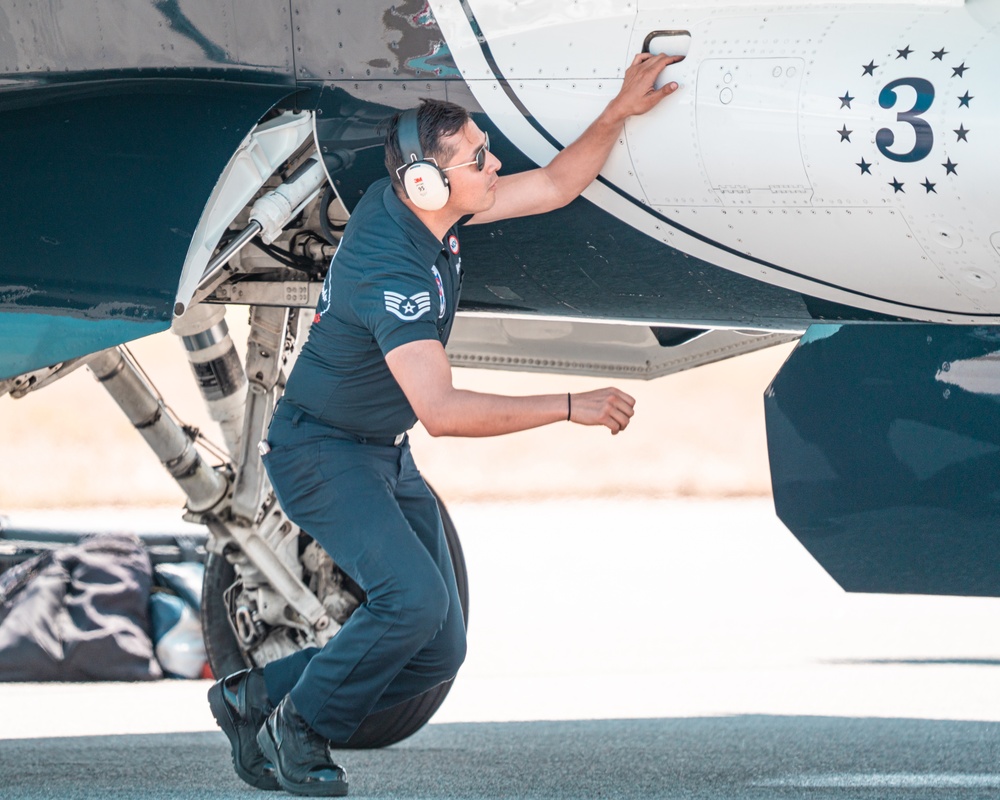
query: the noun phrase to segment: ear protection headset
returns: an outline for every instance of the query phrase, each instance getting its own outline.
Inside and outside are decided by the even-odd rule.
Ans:
[[[420,144],[417,117],[418,109],[409,109],[401,114],[397,126],[397,141],[405,163],[397,169],[397,174],[407,196],[419,209],[433,211],[443,208],[448,201],[450,195],[449,180],[433,158],[425,158]]]

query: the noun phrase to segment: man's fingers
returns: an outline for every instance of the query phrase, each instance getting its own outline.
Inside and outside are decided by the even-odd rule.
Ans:
[[[648,67],[656,69],[656,75],[653,79],[654,84],[657,77],[666,67],[684,60],[684,56],[663,56],[663,63],[654,65],[649,63]],[[670,82],[657,91],[664,96],[666,96],[676,89],[678,85],[676,82]],[[673,87],[668,89],[668,87]]]
[[[620,390],[614,390],[617,396],[627,407],[631,408],[635,406],[636,402],[635,398]]]
[[[615,408],[610,415],[613,420],[618,423],[619,427],[623,429],[628,424],[630,417],[630,415],[621,409]]]
[[[646,52],[636,54],[633,59],[632,63],[627,71],[636,76],[644,76],[651,72],[657,72],[665,67],[667,62],[667,57],[662,54],[656,55]]]
[[[632,406],[620,400],[617,402],[613,402],[610,406],[608,410],[609,415],[622,420],[626,421],[634,415],[634,410]]]
[[[611,432],[614,435],[620,432],[624,429],[625,425],[621,423],[615,419],[610,419],[604,424]]]
[[[669,56],[665,54],[653,54],[646,52],[635,54],[631,65],[626,71],[623,82],[616,100],[625,117],[647,112],[678,88],[678,83],[672,82],[658,89],[656,85],[658,77],[667,66],[682,60],[684,56]]]
[[[627,426],[629,421],[627,417],[613,417],[606,422],[606,425],[613,435],[616,435],[624,430]]]
[[[658,72],[667,67],[673,64],[684,60],[685,56],[668,56],[665,54],[660,54],[653,56],[650,54],[640,54],[642,55],[652,56],[642,61],[633,61],[633,66],[640,64],[642,70],[647,71]]]
[[[609,412],[603,416],[602,424],[610,430],[612,434],[616,434],[622,430],[627,423],[627,418],[619,413]]]
[[[613,387],[595,390],[575,396],[573,400],[573,421],[587,425],[603,425],[614,433],[618,433],[626,427],[634,414],[635,398]]]
[[[608,398],[605,416],[605,424],[614,435],[625,429],[634,413],[634,399],[622,392],[615,391]]]

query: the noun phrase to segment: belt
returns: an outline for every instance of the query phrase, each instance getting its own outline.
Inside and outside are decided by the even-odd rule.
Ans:
[[[272,416],[279,418],[290,420],[293,426],[297,426],[302,421],[313,424],[321,425],[329,431],[329,435],[338,438],[363,444],[368,444],[380,446],[400,446],[407,440],[406,432],[393,436],[365,436],[338,428],[307,413],[299,407],[285,401],[279,401]]]

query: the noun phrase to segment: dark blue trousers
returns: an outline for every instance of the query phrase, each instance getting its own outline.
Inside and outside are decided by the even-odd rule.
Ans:
[[[289,693],[298,711],[315,730],[334,742],[345,743],[368,714],[404,702],[455,676],[466,654],[465,626],[452,565],[437,504],[414,463],[407,443],[393,447],[362,443],[320,423],[284,414],[273,419],[267,436],[272,449],[263,460],[280,504],[288,517],[319,542],[338,566],[364,589],[368,599],[324,647],[304,650],[266,665],[264,675],[271,700],[276,703]]]

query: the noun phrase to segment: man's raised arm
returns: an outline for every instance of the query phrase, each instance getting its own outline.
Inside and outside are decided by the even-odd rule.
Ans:
[[[607,160],[627,117],[646,113],[677,89],[678,83],[670,82],[658,90],[654,88],[655,79],[665,67],[684,57],[639,53],[626,71],[620,91],[581,136],[565,148],[545,167],[498,178],[496,200],[492,208],[474,215],[467,224],[480,224],[510,218],[542,213],[564,206],[573,200],[596,178]]]

